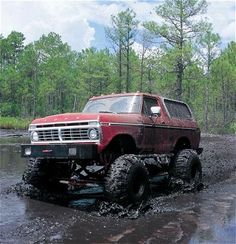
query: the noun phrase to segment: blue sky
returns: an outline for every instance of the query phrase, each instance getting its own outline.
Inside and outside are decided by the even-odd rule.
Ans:
[[[105,37],[104,27],[110,25],[110,15],[115,15],[128,7],[132,8],[137,13],[137,18],[141,21],[152,20],[159,22],[160,20],[154,11],[155,7],[163,1],[140,1],[136,0],[116,1],[93,1],[89,0],[85,1],[77,0],[73,1],[63,0],[24,0],[0,0],[0,12],[1,18],[0,27],[0,31],[5,37],[13,30],[22,32],[26,36],[25,44],[39,39],[42,34],[46,34],[52,31],[61,35],[63,41],[68,43],[74,50],[80,51],[85,48],[93,46],[99,49],[110,46]],[[213,25],[215,32],[219,33],[222,39],[222,47],[226,46],[231,41],[236,41],[236,12],[235,1],[229,0],[207,0],[208,4],[208,10],[205,16]]]

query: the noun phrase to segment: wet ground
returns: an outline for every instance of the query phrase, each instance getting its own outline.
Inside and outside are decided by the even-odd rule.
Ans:
[[[236,201],[236,136],[221,136],[203,135],[202,142],[204,152],[201,158],[203,166],[204,178],[204,190],[192,192],[178,186],[168,191],[155,191],[147,203],[136,207],[130,206],[123,208],[118,205],[105,202],[101,194],[94,198],[89,199],[83,195],[86,191],[65,197],[43,193],[39,193],[34,189],[22,183],[21,178],[27,162],[20,158],[20,149],[19,144],[25,141],[20,131],[17,136],[8,136],[9,132],[0,131],[0,174],[0,243],[132,243],[236,243],[236,215],[235,211]],[[157,189],[164,186],[158,184]]]

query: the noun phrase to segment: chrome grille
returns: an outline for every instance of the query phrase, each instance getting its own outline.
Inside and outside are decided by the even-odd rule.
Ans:
[[[66,129],[62,128],[57,128],[59,129],[54,129],[36,130],[39,136],[39,141],[60,141],[60,137],[62,141],[66,141],[83,140],[90,140],[89,136],[88,135],[88,128],[70,128]]]
[[[62,129],[61,132],[61,137],[63,141],[78,140],[89,140],[88,133],[88,129],[86,128],[72,128],[68,129]]]
[[[99,122],[98,124],[97,121],[92,121],[92,123],[96,123],[91,125],[87,122],[71,123],[61,124],[63,123],[57,124],[36,125],[35,128],[30,128],[29,132],[33,132],[34,131],[38,133],[39,140],[37,141],[32,141],[32,143],[49,142],[53,143],[64,142],[88,141],[91,142],[91,141],[95,142],[99,141],[99,138],[95,140],[94,141],[89,138],[89,133],[88,133],[91,128],[96,129],[99,134],[100,128]]]
[[[54,129],[50,130],[43,130],[37,131],[39,136],[39,141],[56,141],[58,140],[59,142],[59,134],[57,129]]]

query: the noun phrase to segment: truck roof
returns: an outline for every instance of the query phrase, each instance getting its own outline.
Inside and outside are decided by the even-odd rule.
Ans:
[[[136,92],[134,93],[114,93],[106,95],[96,96],[91,97],[89,100],[93,100],[105,98],[112,97],[127,96],[143,96],[158,97],[162,97],[156,94],[153,94],[140,92]]]
[[[113,93],[106,95],[94,96],[89,99],[89,100],[93,100],[107,98],[113,97],[126,96],[146,96],[160,98],[163,102],[164,98],[165,100],[169,100],[172,101],[186,104],[188,106],[186,103],[180,100],[176,100],[171,98],[165,97],[158,94],[154,94],[141,92],[137,91],[139,92],[131,93]]]

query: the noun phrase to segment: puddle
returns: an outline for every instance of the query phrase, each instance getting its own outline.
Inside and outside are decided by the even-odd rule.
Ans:
[[[124,207],[114,203],[106,202],[103,198],[101,188],[84,189],[70,194],[57,194],[39,193],[33,188],[22,183],[21,178],[27,163],[25,159],[20,158],[20,150],[19,143],[8,145],[0,145],[0,243],[130,243],[236,243],[236,215],[235,211],[236,201],[236,176],[233,170],[235,166],[235,153],[232,140],[224,142],[226,149],[222,148],[222,137],[216,138],[211,137],[214,146],[207,144],[207,138],[203,139],[206,146],[206,155],[203,155],[203,168],[207,169],[205,173],[207,177],[206,182],[208,187],[200,191],[193,192],[186,189],[168,192],[163,185],[156,185],[157,192],[153,193],[149,201],[138,206],[128,206]],[[228,150],[227,159],[222,156],[221,150]],[[215,152],[220,165],[214,165],[214,156]],[[207,161],[207,155],[211,155],[211,161]],[[216,171],[217,178],[213,175]],[[212,179],[208,178],[212,174]]]

